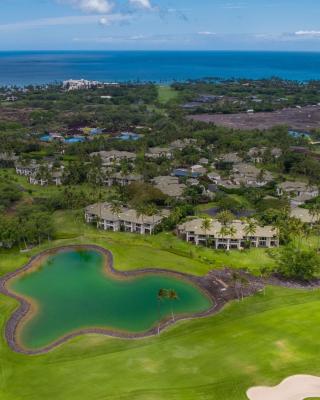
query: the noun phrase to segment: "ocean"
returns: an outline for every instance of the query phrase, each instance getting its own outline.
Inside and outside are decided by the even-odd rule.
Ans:
[[[249,78],[253,79],[275,77],[291,80],[306,81],[313,79],[320,79],[320,53],[304,52],[268,52],[206,51],[87,51],[22,51],[18,52],[0,52],[0,85],[15,85],[22,86],[30,84],[42,84],[56,82],[68,79],[85,79],[109,82],[118,82],[133,81],[167,83],[208,77],[231,78]]]

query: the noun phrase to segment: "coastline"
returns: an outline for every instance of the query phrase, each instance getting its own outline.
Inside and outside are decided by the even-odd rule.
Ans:
[[[208,77],[226,79],[249,79],[256,80],[277,77],[281,79],[302,82],[320,79],[320,53],[315,51],[277,51],[223,50],[165,50],[161,51],[143,50],[136,51],[128,50],[115,50],[71,51],[67,50],[45,51],[0,51],[0,86],[13,86],[24,87],[30,85],[44,85],[69,79],[84,79],[110,82],[144,84],[148,83],[163,84],[170,84],[176,82],[186,82],[190,80],[200,80]],[[78,69],[73,69],[73,63],[76,58]],[[134,65],[124,69],[124,65]],[[60,69],[57,74],[57,65]],[[159,69],[160,63],[163,68]]]

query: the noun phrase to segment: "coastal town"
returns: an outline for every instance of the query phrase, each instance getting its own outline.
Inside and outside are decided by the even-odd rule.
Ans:
[[[320,400],[319,333],[320,313],[320,2],[315,0],[47,0],[0,0],[0,400]]]
[[[138,338],[145,340],[171,340],[169,326],[195,322],[211,330],[210,336],[214,338],[217,328],[212,319],[231,311],[231,325],[246,311],[250,314],[254,308],[270,312],[275,301],[282,311],[284,302],[313,296],[319,286],[320,266],[320,144],[319,113],[320,85],[318,81],[302,84],[278,80],[204,80],[166,85],[147,83],[109,83],[73,79],[61,83],[20,88],[0,87],[0,266],[4,275],[0,280],[0,292],[11,300],[17,298],[10,285],[26,285],[25,293],[29,293],[31,278],[39,276],[39,293],[45,293],[42,307],[57,307],[52,318],[49,311],[39,315],[39,326],[25,330],[23,321],[32,321],[24,311],[29,308],[29,296],[19,296],[20,306],[5,325],[4,336],[10,350],[28,357],[54,352],[57,346],[73,346],[82,336],[99,335],[130,343]],[[68,305],[56,301],[56,294],[68,300]],[[50,283],[42,284],[50,276]],[[80,322],[73,322],[76,314]],[[256,334],[249,340],[256,341]]]
[[[252,247],[275,248],[288,241],[293,229],[316,230],[320,219],[319,183],[318,179],[317,130],[298,131],[296,115],[292,125],[276,125],[268,129],[236,130],[216,125],[208,121],[190,122],[194,111],[211,112],[213,116],[218,103],[220,112],[247,102],[247,107],[258,105],[252,112],[258,115],[266,102],[276,109],[269,113],[269,117],[278,112],[281,103],[290,103],[290,96],[285,102],[286,83],[280,81],[279,89],[265,100],[263,93],[273,83],[256,81],[224,83],[198,82],[194,84],[158,88],[153,85],[136,85],[104,84],[99,82],[69,80],[59,86],[30,88],[22,91],[2,89],[3,102],[1,110],[4,120],[2,124],[5,132],[4,145],[0,154],[0,164],[5,177],[2,184],[4,197],[9,189],[18,193],[19,201],[9,200],[10,217],[3,213],[6,228],[12,222],[19,209],[24,190],[32,193],[32,187],[57,187],[53,192],[58,204],[69,187],[72,196],[79,197],[78,188],[93,188],[96,202],[91,203],[84,192],[82,197],[70,200],[83,207],[83,221],[101,230],[151,235],[170,230],[179,239],[198,246],[212,247],[216,250],[237,251]],[[71,110],[70,123],[59,116],[60,123],[46,108],[45,95],[60,99],[63,113],[68,96],[85,105],[88,97],[95,98],[96,104],[91,112],[87,110],[83,115]],[[317,87],[309,88],[296,86],[295,103],[300,95],[302,107],[309,107]],[[123,103],[129,112],[120,122],[112,119],[105,121],[100,109],[111,110],[110,118]],[[1,246],[8,249],[21,241],[6,230],[0,232]],[[20,118],[33,97],[43,106],[28,110],[27,125],[21,125]],[[222,92],[221,85],[230,90],[232,96],[213,95],[212,92]],[[27,246],[33,245],[33,239],[24,237]],[[15,107],[8,101],[9,97],[15,99]],[[36,208],[34,199],[29,207]],[[134,99],[132,104],[127,103],[129,98]],[[153,102],[154,109],[147,111]],[[249,112],[241,105],[244,114]],[[179,116],[172,117],[180,109]],[[188,96],[183,95],[188,87]],[[19,176],[19,185],[14,183]],[[42,199],[47,202],[53,199]]]

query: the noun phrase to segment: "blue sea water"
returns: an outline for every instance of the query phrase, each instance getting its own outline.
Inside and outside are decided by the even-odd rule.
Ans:
[[[16,85],[41,84],[70,79],[86,79],[113,82],[136,81],[171,82],[175,80],[181,81],[206,77],[235,78],[250,78],[255,79],[276,76],[285,79],[303,81],[314,79],[320,79],[320,53],[302,52],[274,52],[198,51],[135,51],[72,51],[36,51],[24,52],[0,52],[0,85]]]

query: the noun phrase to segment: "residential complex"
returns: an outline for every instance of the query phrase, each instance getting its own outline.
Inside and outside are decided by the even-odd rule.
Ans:
[[[269,248],[279,246],[279,240],[277,232],[275,228],[271,226],[258,226],[250,231],[248,223],[238,220],[233,221],[227,228],[218,221],[216,220],[210,220],[210,226],[206,230],[202,219],[193,219],[182,224],[177,227],[178,235],[188,242],[194,243],[197,245],[206,245],[218,249],[224,249],[228,250],[233,249],[241,249],[247,247],[249,243],[252,247],[260,247]]]
[[[122,207],[116,212],[110,203],[96,203],[85,208],[85,219],[87,223],[96,223],[98,228],[105,230],[130,232],[133,233],[149,235],[153,233],[156,227],[169,215],[169,211],[165,210],[154,215],[141,215],[136,210]]]

